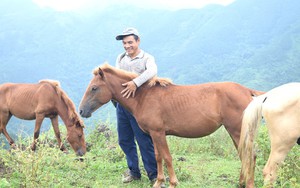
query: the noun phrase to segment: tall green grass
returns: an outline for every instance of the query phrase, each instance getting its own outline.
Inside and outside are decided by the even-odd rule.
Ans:
[[[151,187],[152,185],[148,179],[144,170],[142,161],[140,162],[142,173],[142,179],[128,184],[123,184],[121,181],[123,172],[127,170],[125,156],[118,145],[116,131],[114,125],[106,124],[99,125],[86,136],[88,152],[85,156],[79,159],[70,148],[66,141],[64,142],[69,149],[69,154],[62,153],[58,148],[54,134],[52,130],[41,134],[36,152],[31,152],[30,147],[33,138],[19,138],[16,142],[19,148],[12,150],[0,149],[0,188],[21,187],[57,187],[108,188],[117,188],[121,187],[138,188]],[[237,187],[239,178],[240,164],[237,153],[229,136],[225,129],[221,128],[210,136],[194,139],[181,138],[172,136],[168,136],[169,147],[172,154],[175,171],[180,183],[178,187],[184,187],[191,188],[195,187],[208,188],[214,188],[218,187],[227,188]],[[278,182],[276,187],[282,188],[291,187],[299,187],[299,180],[300,174],[299,165],[299,146],[295,146],[287,158],[281,170],[280,168]],[[256,187],[262,187],[263,183],[262,174],[262,170],[267,160],[269,153],[269,143],[266,128],[262,126],[257,140],[258,150],[256,173]],[[61,125],[62,135],[65,138],[65,127]],[[166,170],[164,175],[168,176]]]

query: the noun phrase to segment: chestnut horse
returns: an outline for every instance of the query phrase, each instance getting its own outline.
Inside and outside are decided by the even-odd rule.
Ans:
[[[6,125],[12,116],[22,119],[29,120],[35,120],[34,140],[31,146],[32,151],[36,149],[36,141],[39,137],[40,129],[43,119],[47,117],[51,119],[52,125],[59,145],[61,150],[66,151],[66,149],[61,140],[58,124],[58,116],[60,116],[67,128],[67,139],[76,154],[80,156],[84,155],[86,151],[86,147],[83,129],[84,125],[78,114],[76,113],[76,109],[74,104],[64,91],[59,86],[59,82],[47,80],[43,80],[36,84],[27,84],[7,83],[0,85],[0,133],[3,133],[11,146],[15,147],[14,141],[9,135],[6,129]]]
[[[241,136],[239,146],[239,152],[242,162],[242,172],[244,175],[246,181],[254,179],[254,168],[255,164],[254,159],[254,140],[257,133],[257,130],[261,122],[263,116],[269,132],[271,147],[269,158],[263,170],[264,180],[265,186],[269,186],[272,187],[276,179],[276,172],[281,163],[283,162],[287,154],[296,143],[300,144],[300,83],[290,83],[275,88],[253,100],[245,110],[242,125]]]
[[[94,76],[86,90],[81,102],[79,110],[82,117],[90,117],[94,111],[112,99],[118,102],[132,113],[136,119],[141,129],[151,135],[153,142],[156,156],[158,171],[157,180],[153,187],[159,187],[165,180],[163,172],[163,159],[165,162],[168,170],[170,181],[170,187],[175,187],[178,182],[173,168],[171,155],[166,140],[166,135],[173,135],[181,137],[194,138],[206,136],[214,132],[224,124],[233,141],[236,148],[238,146],[242,116],[243,111],[252,100],[252,96],[261,94],[262,92],[252,90],[235,83],[230,82],[216,83],[211,83],[187,86],[182,86],[174,85],[166,79],[155,78],[139,87],[134,98],[123,98],[121,92],[124,89],[122,84],[136,77],[136,74],[118,69],[106,64],[94,70]]]

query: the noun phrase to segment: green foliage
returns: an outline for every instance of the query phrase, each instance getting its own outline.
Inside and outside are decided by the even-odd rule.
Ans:
[[[86,136],[86,140],[88,147],[88,151],[86,155],[79,160],[71,150],[66,154],[60,151],[52,139],[54,135],[52,131],[47,132],[40,137],[36,152],[32,152],[29,147],[32,141],[32,138],[18,139],[18,148],[14,150],[9,150],[1,149],[0,154],[2,157],[0,160],[1,177],[0,184],[3,187],[86,187],[131,187],[135,188],[146,187],[152,187],[144,170],[142,160],[140,162],[142,173],[142,180],[134,182],[124,185],[121,181],[121,175],[127,168],[125,157],[118,144],[117,137],[115,129],[111,129],[112,125],[108,124],[98,124],[90,134]],[[237,183],[239,174],[239,163],[235,150],[234,155],[230,155],[234,149],[232,142],[227,133],[221,129],[214,135],[199,139],[186,139],[169,136],[168,140],[173,159],[175,171],[182,187],[214,187],[221,185],[228,188]],[[165,170],[166,177],[168,175],[166,168]],[[217,141],[222,137],[222,142]],[[221,148],[222,153],[216,148]],[[62,131],[66,131],[61,127]],[[218,144],[215,147],[214,143]],[[220,178],[222,179],[220,184]]]
[[[31,151],[29,146],[32,142],[32,138],[20,138],[16,141],[18,145],[17,149],[0,149],[0,188],[17,187],[79,187],[104,188],[108,187],[113,188],[126,187],[130,188],[151,187],[151,184],[144,170],[142,161],[140,161],[142,176],[141,181],[137,181],[127,184],[121,183],[121,176],[127,169],[125,157],[118,144],[117,133],[112,124],[106,123],[100,123],[86,136],[86,140],[88,147],[88,151],[85,156],[78,158],[70,148],[68,144],[65,144],[69,150],[68,154],[62,152],[58,149],[53,131],[48,131],[41,135],[36,152]],[[221,128],[213,134],[202,138],[194,139],[181,138],[172,136],[167,137],[168,144],[172,155],[175,172],[180,183],[178,187],[198,188],[196,187],[211,188],[219,187],[226,188],[238,187],[240,164],[236,150],[230,137],[224,128]],[[300,152],[298,147],[294,147],[285,161],[285,164],[279,169],[277,188],[286,188],[299,187],[299,158],[296,154]],[[255,180],[257,188],[263,186],[262,170],[269,155],[268,136],[266,128],[262,125],[257,139],[258,153]],[[65,137],[65,131],[64,127],[60,127],[63,133],[63,137]],[[165,175],[169,176],[165,167]]]
[[[114,162],[119,162],[123,160],[125,156],[124,154],[118,146],[117,136],[116,135],[116,131],[112,131],[109,127],[112,127],[109,125],[104,124],[100,124],[95,127],[95,128],[93,132],[89,134],[88,138],[86,140],[88,147],[88,151],[97,157],[102,158],[106,161],[116,163]]]

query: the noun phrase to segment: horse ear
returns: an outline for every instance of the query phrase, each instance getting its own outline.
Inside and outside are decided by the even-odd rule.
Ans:
[[[102,79],[103,77],[104,79],[104,74],[101,68],[100,67],[98,72]]]

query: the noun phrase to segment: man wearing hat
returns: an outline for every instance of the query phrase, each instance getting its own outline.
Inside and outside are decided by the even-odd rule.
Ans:
[[[141,178],[141,173],[139,167],[137,150],[135,140],[136,140],[139,147],[143,163],[149,179],[151,181],[155,181],[157,176],[157,167],[153,145],[151,137],[140,129],[133,115],[124,108],[118,103],[116,104],[117,111],[117,127],[119,144],[126,156],[127,163],[129,170],[123,175],[123,183],[127,183]],[[128,71],[138,74],[139,76],[126,83],[122,83],[125,89],[121,92],[125,98],[134,97],[137,89],[144,83],[155,76],[157,73],[157,66],[154,57],[139,48],[140,40],[140,36],[138,32],[135,28],[126,28],[121,35],[116,36],[116,40],[122,40],[123,46],[126,51],[118,56],[116,62],[116,67]]]

